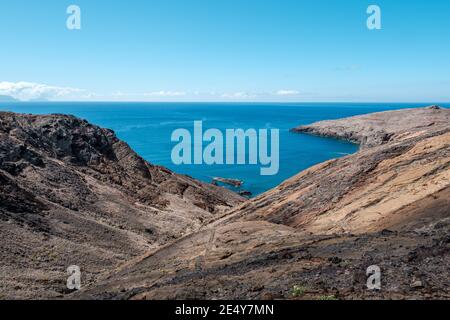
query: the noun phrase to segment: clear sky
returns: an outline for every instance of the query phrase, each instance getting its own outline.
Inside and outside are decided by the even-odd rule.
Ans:
[[[442,102],[450,101],[450,1],[446,0],[155,0],[70,0],[0,0],[0,94],[23,99],[153,101],[354,101]],[[369,30],[366,26],[367,8],[371,3],[381,7],[382,30]],[[68,30],[66,9],[71,3],[81,7],[81,30]]]

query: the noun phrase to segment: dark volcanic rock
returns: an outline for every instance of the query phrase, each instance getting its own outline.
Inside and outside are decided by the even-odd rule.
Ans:
[[[66,268],[74,263],[82,268],[85,284],[94,280],[105,271],[117,267],[120,263],[198,229],[214,216],[243,201],[241,197],[224,189],[173,173],[167,169],[149,164],[134,152],[110,130],[95,126],[73,116],[59,115],[37,116],[0,112],[0,232],[2,240],[0,244],[0,256],[2,263],[0,267],[0,298],[25,298],[56,297],[65,291]]]

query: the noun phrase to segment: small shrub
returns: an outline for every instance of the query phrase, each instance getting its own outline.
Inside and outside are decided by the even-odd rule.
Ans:
[[[302,286],[299,286],[295,285],[292,290],[292,296],[295,297],[300,297],[304,295],[306,291],[306,288]]]

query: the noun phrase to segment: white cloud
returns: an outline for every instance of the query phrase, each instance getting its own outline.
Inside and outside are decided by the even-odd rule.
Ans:
[[[234,93],[225,93],[221,95],[221,98],[230,99],[249,99],[256,98],[256,95],[254,94],[249,93],[245,92],[236,92]]]
[[[185,92],[169,91],[156,91],[158,92],[145,93],[144,96],[161,97],[176,97],[185,96],[186,94]]]
[[[300,92],[296,90],[278,90],[276,93],[276,95],[283,96],[287,96],[296,95],[300,94]]]
[[[0,95],[6,95],[11,96],[17,99],[24,100],[42,99],[55,100],[62,100],[66,99],[75,98],[77,94],[84,93],[85,90],[75,88],[65,87],[52,86],[43,84],[27,82],[8,82],[4,81],[0,83]]]

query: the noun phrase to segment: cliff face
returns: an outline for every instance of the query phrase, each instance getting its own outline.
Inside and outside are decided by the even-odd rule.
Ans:
[[[89,298],[154,299],[159,298],[248,298],[252,299],[291,298],[293,286],[303,286],[305,293],[299,297],[313,299],[332,295],[338,299],[370,298],[449,298],[450,228],[450,110],[433,107],[387,112],[315,124],[295,130],[362,142],[363,147],[358,153],[315,166],[288,180],[278,187],[238,206],[207,226],[167,246],[158,249],[113,273],[95,286],[77,293],[74,297]],[[380,266],[382,273],[382,291],[368,291],[366,285],[366,268],[372,265]]]
[[[361,151],[353,155],[320,164],[303,172],[270,191],[237,209],[228,219],[261,220],[287,225],[303,231],[325,234],[340,233],[365,233],[390,228],[407,221],[405,214],[398,214],[409,206],[414,206],[446,190],[450,184],[450,110],[446,109],[424,108],[426,109],[410,109],[374,114],[335,121],[323,122],[296,129],[298,131],[326,135],[333,131],[335,137],[357,137],[366,143]],[[438,202],[430,201],[429,210],[420,210],[425,216],[434,211],[433,206]],[[411,220],[416,221],[416,216],[406,213]],[[389,138],[378,138],[384,136],[384,132],[389,132]]]
[[[0,112],[0,238],[0,298],[24,298],[57,297],[65,293],[66,268],[73,264],[81,266],[85,284],[95,281],[98,276],[122,263],[189,233],[197,230],[215,216],[242,202],[242,198],[224,189],[197,181],[186,176],[178,175],[164,168],[149,164],[132,151],[127,144],[117,138],[112,131],[95,126],[75,117],[62,115],[36,116]]]

